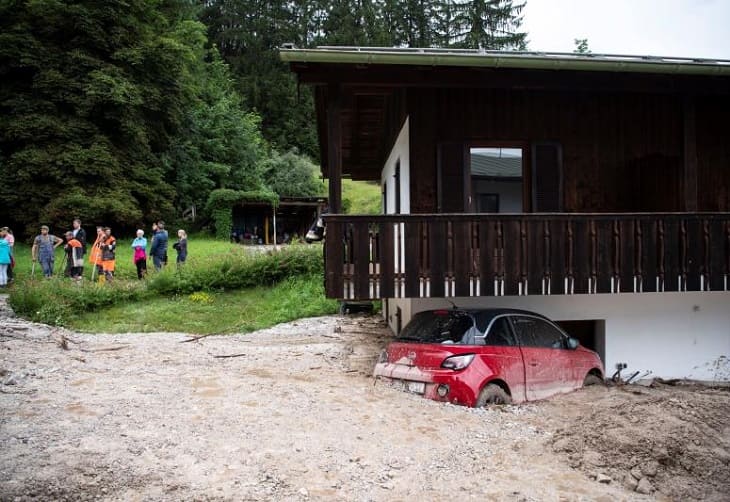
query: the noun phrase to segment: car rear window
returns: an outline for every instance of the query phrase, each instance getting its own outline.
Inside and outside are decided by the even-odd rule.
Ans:
[[[426,343],[464,343],[471,333],[469,332],[474,325],[473,319],[468,313],[461,311],[443,310],[445,311],[429,311],[417,313],[398,336],[398,340]]]

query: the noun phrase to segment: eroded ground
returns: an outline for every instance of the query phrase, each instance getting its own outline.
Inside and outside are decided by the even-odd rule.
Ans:
[[[0,310],[0,500],[444,500],[455,499],[535,501],[552,500],[727,500],[730,492],[730,394],[726,391],[681,387],[588,389],[541,403],[479,411],[434,403],[374,383],[369,373],[388,335],[378,318],[336,316],[305,320],[246,335],[207,337],[184,343],[189,334],[90,335],[66,332],[13,319],[2,300]]]

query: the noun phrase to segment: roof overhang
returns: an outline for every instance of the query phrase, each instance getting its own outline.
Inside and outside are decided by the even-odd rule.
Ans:
[[[541,52],[517,52],[481,50],[384,48],[362,47],[319,47],[315,49],[301,49],[284,47],[279,50],[282,61],[292,63],[313,63],[371,65],[448,66],[475,68],[507,68],[518,69],[648,73],[684,75],[730,75],[730,60],[721,60],[694,58],[600,54],[551,53]]]

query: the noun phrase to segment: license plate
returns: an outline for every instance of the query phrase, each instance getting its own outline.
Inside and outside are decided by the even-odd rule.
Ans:
[[[393,380],[391,383],[394,388],[408,392],[418,394],[425,394],[425,383],[423,382],[412,381],[398,380]]]
[[[406,383],[406,391],[418,394],[423,394],[425,391],[425,383],[423,382],[418,382],[410,381]]]

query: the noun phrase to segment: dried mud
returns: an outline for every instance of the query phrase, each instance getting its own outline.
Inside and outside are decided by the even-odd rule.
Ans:
[[[389,337],[383,323],[375,317],[335,316],[303,320],[250,334],[206,337],[184,343],[192,336],[179,333],[107,335],[74,333],[29,323],[14,317],[0,299],[0,500],[350,500],[363,501],[475,499],[505,501],[726,500],[730,491],[730,394],[719,390],[677,387],[645,388],[591,388],[538,403],[478,410],[430,402],[374,382],[370,374],[375,358]]]

